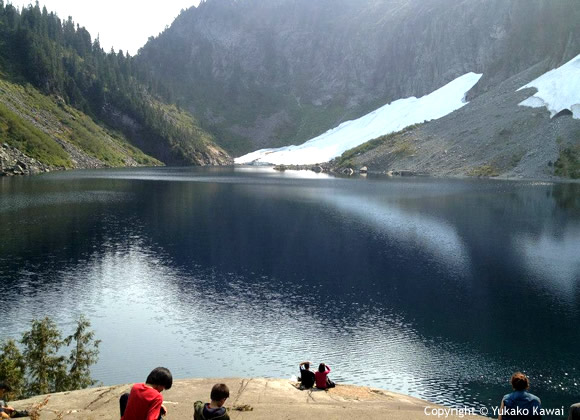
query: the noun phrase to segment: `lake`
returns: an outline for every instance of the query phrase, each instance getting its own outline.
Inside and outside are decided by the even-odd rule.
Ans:
[[[238,167],[201,169],[167,168],[62,172],[33,177],[0,179],[0,339],[20,336],[32,319],[51,315],[66,334],[72,332],[75,317],[85,313],[102,342],[99,361],[92,375],[106,385],[142,381],[153,366],[168,366],[177,378],[261,376],[289,378],[303,359],[330,364],[334,381],[380,387],[449,405],[475,407],[496,405],[509,390],[509,377],[518,369],[530,375],[533,392],[542,398],[545,407],[560,407],[580,400],[580,357],[580,185],[539,182],[413,178],[336,178],[314,173]]]

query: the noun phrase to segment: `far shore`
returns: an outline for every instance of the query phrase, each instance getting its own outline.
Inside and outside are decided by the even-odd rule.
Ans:
[[[564,178],[553,175],[531,177],[509,176],[505,175],[491,176],[473,176],[462,174],[439,173],[427,172],[418,172],[411,170],[380,171],[369,169],[362,172],[358,169],[352,169],[347,172],[343,169],[336,168],[327,163],[307,165],[275,165],[271,164],[251,165],[223,165],[215,167],[240,167],[261,169],[268,168],[281,172],[288,171],[307,171],[315,173],[320,173],[341,178],[364,177],[370,175],[375,177],[394,178],[422,178],[445,179],[467,179],[465,180],[482,179],[508,181],[537,182],[548,182],[557,184],[576,183],[580,183],[580,179]],[[133,166],[111,167],[87,168],[75,168],[71,169],[59,168],[46,168],[30,172],[25,172],[3,171],[0,167],[0,179],[16,177],[41,175],[58,172],[66,172],[85,171],[90,170],[99,171],[141,168],[139,169],[168,168],[173,168],[170,166],[159,165],[157,166]]]
[[[163,393],[168,412],[166,420],[193,419],[193,402],[199,400],[207,402],[212,385],[216,383],[226,383],[230,390],[230,398],[225,402],[231,419],[254,419],[258,420],[283,419],[293,420],[314,419],[322,420],[367,419],[411,420],[424,419],[484,419],[460,410],[436,405],[416,398],[376,388],[339,384],[333,389],[327,391],[317,390],[299,390],[291,380],[262,378],[227,378],[225,379],[194,379],[176,380],[171,389]],[[119,420],[119,396],[125,392],[129,392],[131,384],[124,384],[34,397],[26,400],[11,403],[16,409],[29,409],[42,403],[46,403],[40,410],[40,420],[64,419],[103,420]]]
[[[445,179],[457,179],[472,180],[476,179],[510,181],[535,182],[564,183],[580,183],[580,179],[564,178],[553,175],[530,177],[510,176],[506,175],[490,176],[473,176],[462,174],[439,173],[425,172],[418,172],[410,170],[379,171],[368,168],[362,171],[359,169],[350,169],[346,168],[340,169],[329,165],[329,163],[321,163],[323,164],[301,165],[256,165],[255,168],[271,168],[279,172],[292,171],[306,171],[344,178],[372,176],[386,178],[422,178]],[[252,167],[252,165],[244,165],[247,167]]]

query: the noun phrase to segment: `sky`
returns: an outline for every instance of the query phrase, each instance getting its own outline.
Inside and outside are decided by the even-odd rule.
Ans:
[[[133,55],[144,45],[150,36],[156,36],[178,16],[180,11],[199,4],[199,0],[165,0],[161,1],[141,0],[100,0],[96,2],[81,0],[39,0],[40,7],[46,6],[49,12],[54,11],[63,20],[71,16],[75,23],[85,27],[94,39],[99,35],[101,45],[107,52],[111,49],[127,51]],[[4,3],[11,3],[18,8],[36,3],[35,0],[9,0]]]

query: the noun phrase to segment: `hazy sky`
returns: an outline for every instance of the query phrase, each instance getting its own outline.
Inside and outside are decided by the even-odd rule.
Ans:
[[[87,28],[94,40],[99,33],[101,46],[108,52],[112,46],[117,50],[129,51],[133,56],[141,46],[142,47],[150,36],[156,36],[177,17],[181,10],[199,4],[199,0],[164,0],[160,1],[142,0],[102,0],[91,2],[84,0],[39,0],[40,8],[45,5],[49,12],[55,11],[61,19],[67,19],[70,15],[75,22]],[[36,0],[9,0],[4,3],[11,3],[17,7],[34,4]]]

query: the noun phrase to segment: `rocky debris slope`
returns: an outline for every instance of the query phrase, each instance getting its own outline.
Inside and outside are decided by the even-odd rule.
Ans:
[[[15,148],[5,143],[0,145],[0,176],[27,175],[37,174],[50,171],[52,169],[50,166],[43,164],[35,159],[29,157],[16,148]]]
[[[413,173],[427,173],[433,175],[503,176],[521,178],[551,178],[554,173],[554,165],[563,149],[580,144],[580,120],[574,119],[571,112],[559,114],[552,119],[547,108],[531,108],[518,105],[535,93],[535,89],[517,90],[551,68],[547,60],[509,79],[473,100],[466,106],[442,119],[424,124],[410,130],[390,136],[379,146],[362,152],[352,158],[350,162],[356,169],[367,165],[369,172],[407,171]]]
[[[425,409],[430,411],[443,408],[412,397],[373,388],[339,385],[327,392],[318,390],[300,391],[289,380],[255,378],[257,379],[196,379],[175,381],[171,390],[163,392],[164,402],[168,412],[167,419],[193,419],[193,403],[198,400],[208,401],[211,388],[215,383],[226,383],[230,390],[230,396],[225,405],[232,419],[251,419],[255,420],[278,419],[303,419],[314,418],[323,420],[361,419],[378,420],[388,419],[397,420],[413,420],[425,417]],[[40,411],[40,420],[64,419],[97,420],[119,420],[119,398],[121,394],[130,390],[129,384],[120,386],[104,387],[51,395]],[[11,403],[17,409],[30,409],[46,400],[47,396],[39,396],[28,400]],[[464,416],[451,412],[447,419],[484,419],[477,416]]]

